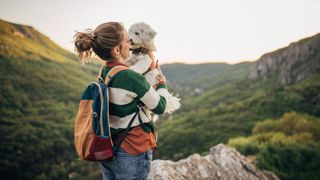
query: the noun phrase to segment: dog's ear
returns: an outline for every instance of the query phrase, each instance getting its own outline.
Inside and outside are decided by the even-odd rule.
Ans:
[[[157,32],[150,28],[150,30],[149,28],[147,33],[150,37],[152,40],[157,34]]]

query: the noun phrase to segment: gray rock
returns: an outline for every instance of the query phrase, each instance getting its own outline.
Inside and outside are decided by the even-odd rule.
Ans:
[[[274,76],[278,78],[278,82],[283,85],[295,83],[299,82],[316,72],[320,72],[320,34],[315,35],[315,36],[301,40],[301,41],[291,44],[287,47],[264,55],[252,65],[250,73],[248,78],[254,80],[260,78],[265,79],[269,76]]]
[[[205,156],[201,156],[198,154],[194,154],[185,159],[175,162],[167,160],[156,160],[152,161],[151,165],[151,169],[149,177],[150,180],[180,180],[184,179],[188,180],[203,179],[212,180],[210,179],[227,180],[263,180],[272,179],[277,180],[279,179],[276,175],[269,171],[265,172],[259,170],[248,160],[237,151],[233,148],[228,147],[222,144],[220,144],[211,148],[209,154]]]

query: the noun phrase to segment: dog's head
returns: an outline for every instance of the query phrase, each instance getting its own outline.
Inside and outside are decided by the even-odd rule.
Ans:
[[[131,45],[132,49],[141,48],[141,47],[151,51],[155,51],[156,49],[154,45],[154,37],[155,37],[157,33],[147,24],[143,22],[139,22],[141,23],[136,23],[132,25],[129,29],[128,34],[129,32],[129,38]]]

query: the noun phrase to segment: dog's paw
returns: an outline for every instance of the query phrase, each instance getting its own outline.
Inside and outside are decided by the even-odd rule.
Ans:
[[[158,83],[157,76],[161,73],[157,70],[159,69],[154,69],[148,72],[144,75],[146,79],[152,87],[153,86],[154,86]]]
[[[165,112],[170,114],[171,113],[179,109],[181,105],[180,101],[181,99],[177,97],[170,93],[169,97],[168,95],[166,99],[167,100],[166,107],[166,108]]]

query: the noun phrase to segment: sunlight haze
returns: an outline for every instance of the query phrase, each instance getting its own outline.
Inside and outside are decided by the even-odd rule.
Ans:
[[[0,0],[0,19],[20,24],[30,25],[64,48],[73,52],[73,36],[76,31],[82,31],[88,28],[94,29],[99,24],[110,21],[121,21],[127,29],[131,24],[142,21],[151,25],[158,32],[155,41],[158,52],[154,53],[161,63],[168,63],[179,62],[190,63],[219,62],[236,63],[244,61],[254,61],[264,54],[286,46],[293,42],[320,32],[320,0],[244,0],[238,1],[227,0],[223,1],[193,0],[163,0],[159,1],[149,0],[97,0],[87,1],[81,0],[77,1],[71,0],[67,1],[61,0]]]

